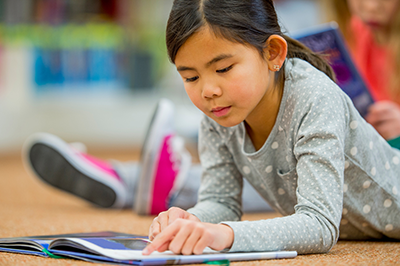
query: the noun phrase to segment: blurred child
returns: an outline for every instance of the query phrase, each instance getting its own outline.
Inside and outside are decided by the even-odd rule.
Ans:
[[[159,214],[150,227],[149,236],[152,242],[142,253],[147,254],[168,249],[176,253],[189,254],[201,254],[205,247],[233,252],[250,251],[296,250],[299,254],[328,252],[339,239],[400,239],[400,210],[398,189],[400,185],[400,151],[391,147],[359,114],[349,99],[332,79],[332,71],[325,61],[298,42],[282,34],[272,0],[175,0],[169,17],[166,35],[168,55],[182,77],[188,97],[205,114],[200,128],[199,151],[203,171],[198,204],[187,211],[175,207]],[[266,201],[285,217],[258,221],[241,221],[241,192],[244,178],[248,180]]]
[[[400,0],[334,0],[332,2],[337,19],[351,50],[352,54],[357,66],[367,82],[373,97],[377,102],[372,106],[366,120],[390,143],[400,147],[400,32]]]

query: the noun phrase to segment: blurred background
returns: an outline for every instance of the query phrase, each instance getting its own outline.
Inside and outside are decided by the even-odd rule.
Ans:
[[[165,27],[173,0],[0,0],[0,156],[19,154],[24,140],[34,132],[48,132],[59,136],[68,142],[77,141],[83,142],[92,150],[126,150],[140,148],[153,111],[158,99],[165,97],[176,103],[176,113],[175,122],[178,133],[184,136],[189,143],[196,141],[198,124],[201,117],[200,112],[191,104],[184,91],[182,82],[173,65],[168,61],[165,44]],[[299,30],[330,21],[329,9],[323,0],[276,0],[275,4],[282,27],[289,34]]]

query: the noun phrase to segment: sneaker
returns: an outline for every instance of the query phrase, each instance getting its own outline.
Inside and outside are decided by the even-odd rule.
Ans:
[[[23,151],[23,158],[24,164],[27,170],[40,180],[49,185],[79,197],[97,206],[107,208],[124,208],[128,197],[124,183],[119,176],[110,163],[98,159],[81,152],[76,148],[78,144],[70,145],[56,136],[46,133],[36,133],[28,138],[24,144]]]
[[[168,209],[170,200],[173,194],[181,188],[191,164],[191,155],[185,150],[183,139],[174,135],[173,123],[174,109],[173,103],[165,99],[160,100],[154,113],[147,132],[141,155],[141,168],[136,186],[134,205],[135,212],[140,215],[155,215]]]

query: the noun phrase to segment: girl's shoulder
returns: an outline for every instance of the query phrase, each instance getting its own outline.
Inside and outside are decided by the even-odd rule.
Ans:
[[[320,97],[324,98],[328,95],[336,94],[337,95],[343,95],[344,93],[336,83],[332,80],[324,73],[316,68],[312,65],[306,61],[298,58],[293,58],[288,60],[287,61],[287,65],[285,71],[285,78],[286,76],[285,85],[285,90],[288,90],[292,96],[299,98],[303,101],[310,101],[314,99],[318,99]]]
[[[295,59],[288,60],[285,85],[284,90],[284,95],[282,100],[285,110],[285,116],[286,116],[298,121],[310,113],[317,113],[321,116],[325,115],[329,115],[329,110],[335,110],[343,114],[350,111],[352,107],[351,101],[341,88],[324,73],[313,66],[309,63],[296,57]]]

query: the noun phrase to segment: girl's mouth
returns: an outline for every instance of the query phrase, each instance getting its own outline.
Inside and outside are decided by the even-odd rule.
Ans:
[[[224,116],[230,111],[231,107],[232,106],[229,106],[225,107],[220,107],[214,108],[211,110],[214,115],[218,117]]]

